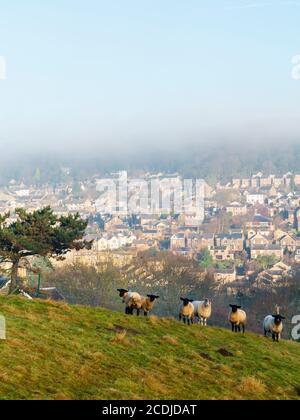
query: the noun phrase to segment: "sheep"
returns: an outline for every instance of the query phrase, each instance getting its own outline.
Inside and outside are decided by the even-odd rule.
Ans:
[[[186,325],[186,321],[187,322],[189,326],[192,322],[193,324],[194,314],[194,308],[193,303],[192,305],[193,300],[186,298],[182,298],[181,296],[180,300],[184,303],[183,304],[180,310],[179,316],[179,320],[180,322],[183,318],[183,321]]]
[[[286,319],[285,318],[279,314],[274,314],[276,315],[270,315],[265,318],[263,323],[264,333],[266,338],[268,333],[272,333],[272,338],[275,343],[275,341],[279,342],[281,337],[281,334],[283,330],[283,325],[282,320]]]
[[[132,315],[133,314],[133,310],[135,309],[137,310],[137,314],[138,316],[141,308],[141,297],[139,293],[135,292],[129,292],[128,290],[124,289],[117,289],[119,293],[119,296],[124,299],[122,299],[122,302],[126,304],[126,306],[125,313],[128,314]]]
[[[247,316],[245,311],[241,310],[241,306],[235,305],[229,305],[232,309],[229,315],[229,322],[231,323],[232,327],[232,332],[241,332],[241,326],[243,329],[243,333],[245,333],[245,328],[247,320]]]
[[[142,304],[143,300],[140,294],[136,292],[132,292],[130,295],[130,297],[128,303],[127,302],[128,313],[132,315],[134,310],[138,311],[137,312],[137,316],[141,315],[140,314],[140,311],[142,307]]]
[[[198,317],[200,320],[201,325],[207,326],[207,320],[211,317],[212,311],[212,301],[208,299],[203,300],[205,301],[193,301],[192,305],[194,306],[194,316]]]
[[[152,295],[148,294],[147,297],[141,296],[142,303],[141,308],[144,312],[144,316],[147,316],[150,311],[152,310],[156,300],[160,297],[156,295]]]

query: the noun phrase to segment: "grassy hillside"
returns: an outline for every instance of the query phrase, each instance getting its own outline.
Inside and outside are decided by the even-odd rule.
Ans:
[[[244,337],[235,335],[226,330],[210,328],[204,329],[199,326],[188,327],[168,319],[126,317],[122,314],[103,310],[53,303],[31,302],[18,298],[0,298],[0,313],[7,317],[7,341],[0,341],[0,399],[230,399],[267,399],[300,399],[300,371],[299,344],[286,342],[275,344],[265,338],[249,334]]]

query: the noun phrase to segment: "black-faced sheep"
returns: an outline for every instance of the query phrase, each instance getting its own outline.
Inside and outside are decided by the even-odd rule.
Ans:
[[[268,333],[272,334],[272,338],[274,342],[275,341],[279,342],[281,337],[281,334],[283,330],[283,325],[282,320],[286,319],[285,318],[279,314],[274,314],[276,315],[270,315],[265,318],[263,323],[264,333],[266,337]]]
[[[122,299],[122,302],[126,305],[125,309],[125,313],[131,315],[132,315],[134,310],[137,310],[137,315],[139,315],[142,303],[142,300],[140,294],[136,292],[129,292],[128,290],[124,289],[118,289],[119,295]]]
[[[192,322],[193,324],[194,314],[194,308],[193,303],[192,305],[193,300],[186,298],[181,298],[179,299],[183,302],[179,315],[179,321],[183,320],[183,321],[186,325],[186,321],[187,322],[189,326]]]
[[[192,304],[194,307],[194,317],[198,317],[200,321],[201,325],[207,325],[207,320],[211,317],[212,313],[212,301],[208,299],[206,299],[202,301],[193,301]]]
[[[141,308],[144,312],[144,316],[147,316],[150,311],[152,310],[156,300],[159,299],[159,296],[155,295],[148,294],[147,297],[142,296],[141,299],[142,301]]]
[[[228,305],[231,307],[231,311],[229,315],[229,322],[231,323],[233,332],[241,332],[241,326],[243,330],[244,334],[247,320],[247,316],[245,311],[241,310],[241,306],[235,305]]]

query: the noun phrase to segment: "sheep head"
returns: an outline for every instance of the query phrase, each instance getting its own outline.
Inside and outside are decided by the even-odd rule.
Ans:
[[[206,308],[210,306],[212,303],[212,301],[211,300],[206,298],[204,301],[204,307],[206,307]]]
[[[149,298],[150,302],[154,302],[155,300],[160,298],[160,297],[156,295],[152,295],[148,294],[147,297]]]
[[[181,297],[180,299],[183,303],[184,306],[187,306],[188,304],[193,302],[193,301],[192,299],[184,298]]]
[[[239,310],[237,309],[241,309],[241,306],[237,305],[228,305],[232,308],[232,312],[235,313]]]
[[[273,316],[275,325],[277,326],[281,325],[283,319],[284,321],[285,317],[284,317],[279,314],[275,314],[277,315],[271,315]]]
[[[121,298],[125,296],[126,293],[127,295],[128,291],[129,290],[123,289],[117,289],[117,290],[119,293],[119,295]]]

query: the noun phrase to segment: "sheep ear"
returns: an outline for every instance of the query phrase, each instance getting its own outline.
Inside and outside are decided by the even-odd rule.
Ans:
[[[237,306],[238,309],[241,309],[241,306]]]
[[[193,299],[189,299],[189,302],[193,303],[191,302],[195,301]]]
[[[281,316],[281,319],[283,320],[287,319],[283,316]]]
[[[229,305],[229,307],[233,308],[235,306],[233,305]]]
[[[155,296],[156,299],[159,299],[161,297],[159,296]]]
[[[182,301],[186,300],[185,299],[181,297],[180,300]]]
[[[152,296],[148,294],[147,293],[147,297],[151,298]]]

